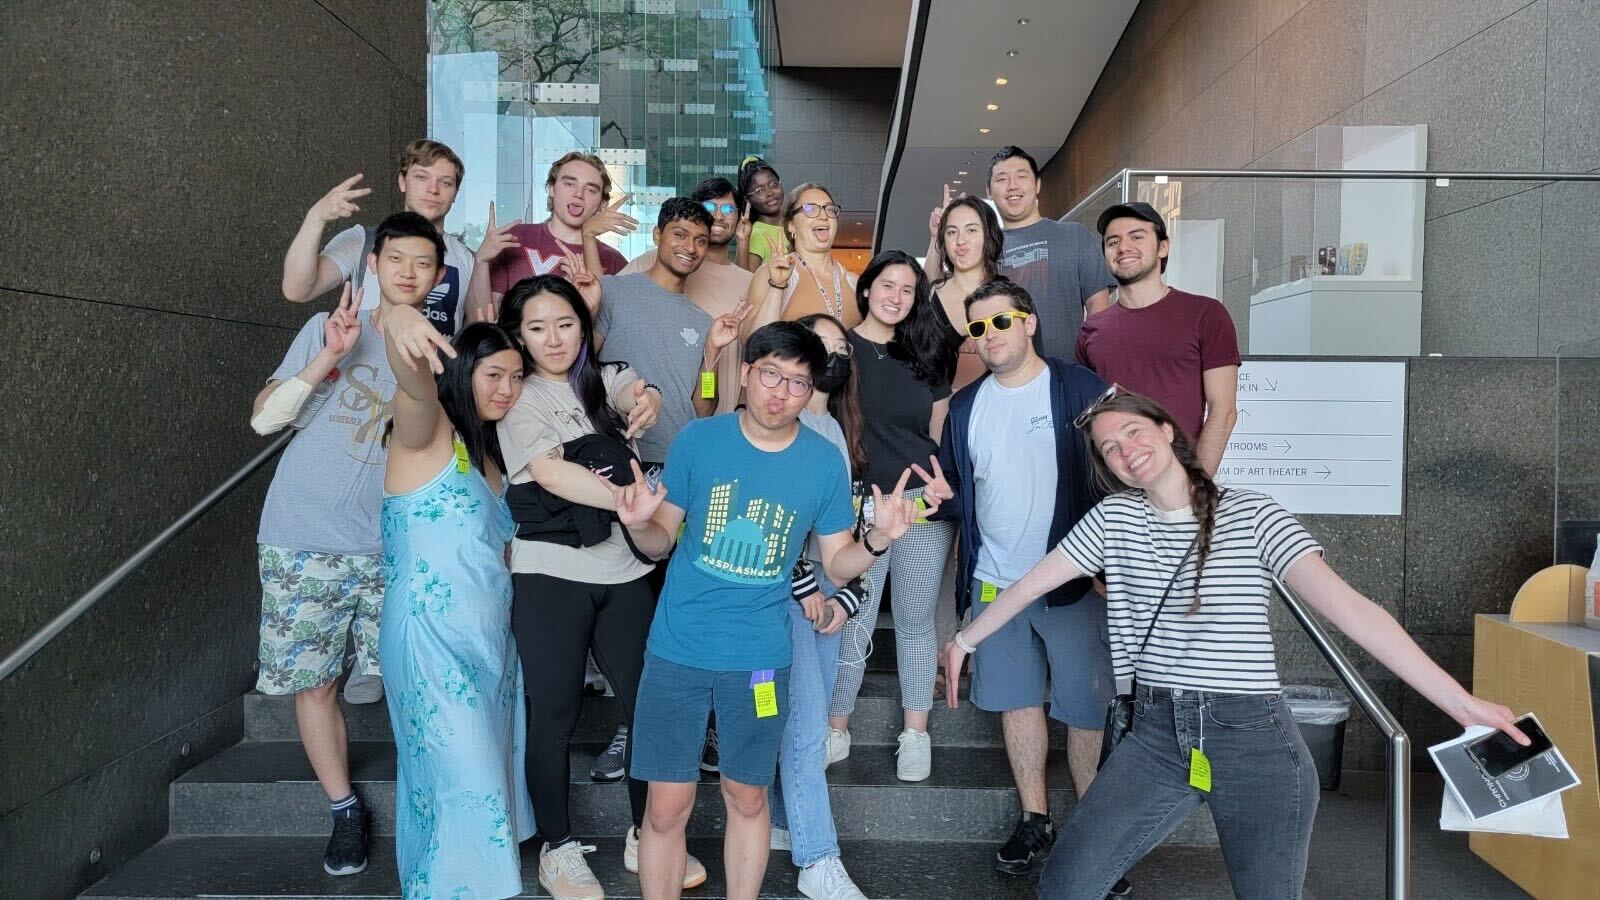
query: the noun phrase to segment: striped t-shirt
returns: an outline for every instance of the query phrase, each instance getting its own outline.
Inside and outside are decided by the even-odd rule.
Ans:
[[[1272,498],[1253,491],[1228,489],[1219,501],[1210,549],[1200,587],[1201,605],[1192,614],[1198,548],[1186,561],[1141,657],[1139,646],[1169,580],[1199,529],[1191,508],[1165,513],[1149,503],[1143,491],[1127,491],[1104,498],[1059,543],[1058,549],[1087,573],[1103,572],[1107,590],[1109,635],[1116,678],[1123,681],[1135,675],[1144,685],[1234,693],[1268,693],[1279,689],[1269,617],[1270,572],[1282,578],[1296,560],[1322,549],[1298,521]]]

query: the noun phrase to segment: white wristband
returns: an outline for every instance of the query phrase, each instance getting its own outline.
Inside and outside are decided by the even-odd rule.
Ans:
[[[975,653],[976,647],[968,642],[963,636],[961,631],[957,631],[953,638],[953,642],[966,653],[970,655]]]

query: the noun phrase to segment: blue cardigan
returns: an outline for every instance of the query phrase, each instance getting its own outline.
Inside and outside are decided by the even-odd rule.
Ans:
[[[1049,531],[1049,547],[1053,548],[1104,495],[1094,483],[1089,447],[1070,422],[1106,390],[1106,383],[1085,366],[1046,357],[1050,378],[1050,406],[1056,435],[1057,467],[1056,501]],[[976,506],[969,435],[971,418],[980,386],[992,375],[986,374],[951,397],[940,448],[940,463],[955,496],[941,505],[934,518],[959,522],[958,576],[955,585],[958,617],[964,617],[971,602],[971,585],[982,536],[976,520]],[[1063,585],[1045,595],[1047,607],[1073,604],[1091,588],[1089,578],[1080,578]],[[1030,489],[1029,485],[1017,484],[1018,491]]]

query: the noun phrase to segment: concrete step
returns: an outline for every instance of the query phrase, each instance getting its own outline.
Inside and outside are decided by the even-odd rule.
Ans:
[[[855,744],[894,746],[902,724],[898,682],[894,673],[867,672],[850,727]],[[937,746],[966,747],[1003,747],[1003,742],[998,717],[965,702],[953,712],[936,699],[929,729]],[[251,693],[245,696],[245,738],[256,741],[299,741],[291,698]],[[588,696],[573,741],[607,743],[623,717],[621,705],[615,697]],[[350,741],[393,741],[386,702],[345,706]],[[1065,741],[1065,730],[1056,725],[1052,732],[1052,741]]]
[[[828,770],[834,816],[840,838],[900,841],[1004,841],[1017,819],[1017,802],[1003,748],[939,748],[934,751],[932,777],[912,785],[896,780],[894,753],[887,747],[863,747]],[[327,801],[299,745],[287,741],[245,742],[196,767],[172,785],[170,831],[173,836],[232,835],[314,836],[328,832]],[[587,778],[588,763],[599,745],[574,747],[571,798],[573,829],[580,834],[622,836],[631,822],[625,785],[595,784]],[[373,828],[380,836],[394,833],[396,750],[391,742],[353,742],[350,749],[351,776],[373,816]],[[690,836],[713,837],[723,832],[722,803],[714,775],[702,778],[696,810],[687,829]],[[1075,802],[1063,753],[1051,754],[1047,775],[1052,813],[1063,822]],[[1179,845],[1215,845],[1217,838],[1208,812],[1202,810],[1179,829],[1170,842]]]
[[[80,895],[91,900],[167,900],[171,898],[349,898],[399,897],[392,839],[374,840],[368,870],[358,875],[337,878],[325,875],[319,866],[326,838],[306,837],[170,837]],[[993,872],[992,861],[997,842],[907,842],[842,840],[842,857],[853,878],[868,896],[885,900],[1020,900],[1033,897],[1037,876],[1011,877]],[[1218,852],[1213,848],[1163,846],[1147,857],[1130,874],[1140,899],[1224,900],[1233,896]],[[608,837],[590,841],[599,848],[587,858],[609,899],[628,900],[640,897],[638,878],[623,869],[621,838]],[[691,839],[689,848],[708,868],[708,883],[684,894],[690,900],[726,897],[719,839]],[[798,900],[796,873],[786,853],[771,853],[760,897]],[[537,858],[532,840],[523,846],[524,896],[547,896],[537,884]]]

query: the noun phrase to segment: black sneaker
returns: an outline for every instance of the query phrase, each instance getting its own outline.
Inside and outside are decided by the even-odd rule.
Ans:
[[[707,732],[700,765],[701,770],[708,773],[718,773],[720,766],[720,758],[717,733],[714,727],[710,727]]]
[[[1107,898],[1118,898],[1130,896],[1132,892],[1132,884],[1124,877],[1115,882]]]
[[[607,748],[597,756],[591,770],[591,779],[597,782],[610,783],[622,780],[626,774],[625,762],[629,732],[629,726],[625,724],[619,726]]]
[[[1025,813],[1018,823],[1010,839],[997,851],[995,867],[999,873],[1011,875],[1023,875],[1046,856],[1056,839],[1056,829],[1048,815],[1030,814]]]
[[[350,875],[361,872],[367,867],[366,815],[363,805],[358,802],[335,815],[333,831],[326,849],[323,865],[328,874],[337,876]]]

